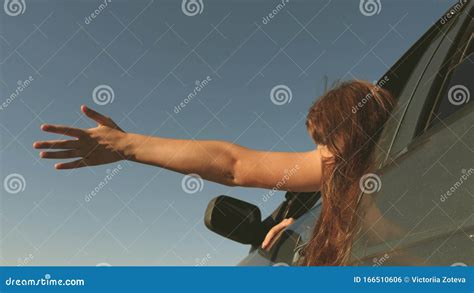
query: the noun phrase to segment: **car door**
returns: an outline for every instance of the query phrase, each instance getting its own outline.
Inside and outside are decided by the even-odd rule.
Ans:
[[[295,222],[286,229],[276,236],[277,238],[273,245],[267,250],[265,250],[260,247],[256,248],[243,260],[238,265],[254,265],[273,266],[293,266],[299,264],[302,249],[309,240],[315,223],[319,216],[321,209],[321,201],[319,201],[302,216],[295,220]]]
[[[264,224],[267,226],[268,230],[284,219],[291,217],[296,221],[284,231],[276,236],[274,244],[268,249],[263,249],[259,246],[252,246],[248,256],[243,259],[238,265],[245,266],[285,266],[296,265],[295,253],[298,251],[297,246],[306,242],[309,237],[315,222],[319,216],[321,207],[320,192],[309,192],[297,193],[287,192],[285,196],[286,200],[269,217],[265,219]]]
[[[446,24],[450,26],[447,32],[422,75],[415,90],[409,101],[381,170],[376,174],[379,178],[378,192],[361,196],[357,215],[361,218],[357,239],[354,243],[353,252],[353,264],[365,265],[474,265],[474,107],[474,103],[469,102],[474,89],[474,69],[472,3],[468,2],[464,8]]]

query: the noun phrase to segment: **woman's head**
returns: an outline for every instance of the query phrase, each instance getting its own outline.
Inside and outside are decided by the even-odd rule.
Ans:
[[[323,205],[322,210],[306,252],[305,260],[307,265],[341,265],[346,264],[350,255],[350,248],[356,222],[355,210],[360,192],[359,185],[359,179],[371,169],[373,161],[373,152],[384,124],[389,117],[394,105],[394,100],[390,93],[376,85],[363,81],[349,81],[341,84],[320,97],[312,106],[309,111],[306,124],[309,132],[315,142],[319,146],[324,146],[332,155],[323,159],[323,183],[322,187]]]

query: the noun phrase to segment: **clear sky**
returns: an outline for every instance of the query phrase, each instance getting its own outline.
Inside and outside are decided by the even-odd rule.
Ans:
[[[94,124],[80,115],[79,108],[83,103],[111,117],[126,131],[185,139],[210,139],[227,140],[251,148],[281,151],[304,151],[315,147],[307,134],[304,124],[307,109],[324,90],[324,79],[363,79],[375,81],[455,2],[444,0],[374,0],[376,11],[359,7],[359,1],[307,0],[272,1],[202,0],[182,6],[182,1],[132,0],[95,1],[91,0],[18,0],[20,11],[6,5],[0,13],[0,112],[1,158],[0,247],[1,265],[94,265],[104,263],[116,265],[235,265],[249,249],[206,230],[202,215],[210,199],[221,194],[227,194],[259,205],[265,217],[282,201],[283,192],[263,201],[267,190],[236,188],[205,182],[196,189],[182,188],[183,175],[153,167],[125,162],[73,171],[55,171],[52,161],[39,160],[37,151],[32,148],[32,142],[56,137],[40,132],[39,126],[44,122],[90,127]],[[271,99],[272,88],[285,85],[292,94]],[[193,94],[197,83],[200,89]]]

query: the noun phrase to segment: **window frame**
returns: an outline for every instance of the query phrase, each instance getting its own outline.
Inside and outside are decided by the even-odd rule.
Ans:
[[[453,23],[452,19],[443,25],[439,21],[429,28],[402,56],[379,80],[389,77],[389,80],[383,88],[396,95],[397,100],[397,104],[393,113],[385,125],[378,143],[379,147],[376,151],[376,156],[379,169],[391,163],[390,155],[392,147],[398,135],[402,123],[405,118],[409,104],[415,93],[427,67],[428,68],[433,57],[442,43],[447,32],[451,27]],[[399,75],[403,76],[402,72],[410,70],[409,75],[403,80],[398,79]],[[415,63],[412,65],[406,65],[406,62]],[[416,63],[409,58],[414,58],[416,57]]]
[[[468,26],[467,30],[462,38],[461,43],[462,44],[461,50],[456,50],[455,52],[456,56],[452,58],[445,75],[436,97],[431,104],[427,101],[426,107],[425,111],[429,111],[429,115],[425,122],[420,121],[419,128],[417,133],[417,137],[418,136],[429,130],[431,128],[440,123],[440,121],[434,122],[436,118],[434,113],[437,113],[441,102],[443,98],[443,95],[446,91],[453,74],[457,66],[464,62],[469,55],[474,57],[474,52],[468,55],[465,55],[468,48],[474,46],[474,19]],[[456,111],[446,118],[450,117],[462,109],[460,106]],[[463,105],[464,108],[468,105]]]
[[[461,56],[453,53],[462,53],[459,47],[468,30],[472,28],[472,14],[474,10],[473,5],[469,1],[456,16],[451,19],[451,25],[447,28],[439,47],[434,53],[432,58],[425,71],[420,77],[419,84],[411,98],[407,107],[406,112],[400,124],[396,135],[392,143],[390,151],[384,166],[392,162],[398,157],[406,153],[410,145],[416,142],[417,138],[427,130],[428,117],[432,110],[433,104],[438,96],[447,75],[447,71],[452,62]],[[464,49],[466,46],[460,46]]]

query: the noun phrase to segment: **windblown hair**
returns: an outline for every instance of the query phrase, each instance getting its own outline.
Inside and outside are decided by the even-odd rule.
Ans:
[[[326,93],[313,104],[308,113],[306,123],[308,130],[316,144],[327,147],[332,156],[323,159],[322,188],[322,209],[309,242],[305,250],[304,264],[309,266],[322,265],[328,266],[347,265],[351,255],[351,248],[357,224],[356,207],[360,193],[359,180],[365,174],[372,170],[374,162],[374,150],[382,129],[394,106],[394,99],[390,93],[378,86],[368,82],[355,80],[343,83]]]

